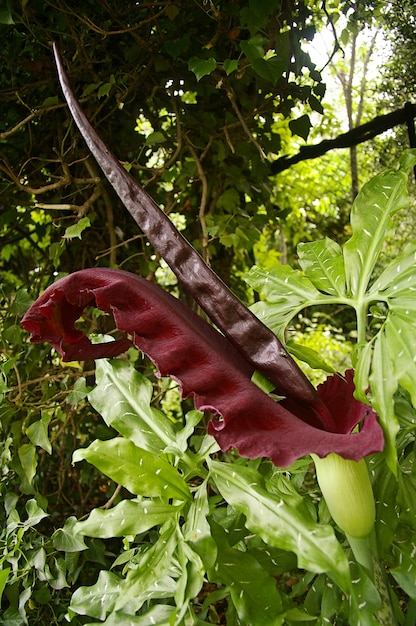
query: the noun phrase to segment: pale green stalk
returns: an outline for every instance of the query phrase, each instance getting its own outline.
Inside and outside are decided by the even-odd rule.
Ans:
[[[322,459],[312,454],[315,465],[318,482],[332,517],[339,527],[344,531],[356,560],[365,570],[377,589],[381,600],[381,606],[375,615],[381,626],[396,626],[397,622],[393,611],[387,576],[378,554],[377,541],[374,528],[375,518],[375,506],[373,493],[365,458],[357,462],[345,459],[333,453]]]

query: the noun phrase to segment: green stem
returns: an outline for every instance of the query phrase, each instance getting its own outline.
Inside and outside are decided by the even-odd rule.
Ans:
[[[362,344],[366,342],[367,324],[367,302],[360,298],[360,302],[355,305],[356,314],[357,318],[357,343]]]
[[[366,571],[373,582],[379,594],[381,601],[381,605],[379,609],[376,613],[376,617],[380,626],[397,626],[397,621],[394,612],[392,604],[389,585],[386,572],[378,554],[377,541],[374,528],[366,538],[357,538],[346,535],[356,560]]]

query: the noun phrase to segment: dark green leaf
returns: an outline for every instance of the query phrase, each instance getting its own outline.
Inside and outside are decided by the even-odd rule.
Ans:
[[[227,76],[238,69],[238,60],[226,59],[223,63],[223,68]]]
[[[241,622],[245,624],[267,626],[278,626],[283,624],[286,611],[283,608],[283,602],[277,589],[275,579],[267,574],[255,558],[248,553],[230,548],[222,548],[218,553],[217,561],[213,570],[210,574],[210,580],[227,585]]]
[[[289,127],[291,131],[292,135],[296,135],[299,136],[306,141],[308,137],[310,130],[312,126],[309,116],[306,114],[298,118],[289,122]]]
[[[198,82],[199,82],[201,78],[212,73],[216,68],[217,64],[216,59],[212,57],[208,59],[201,59],[196,57],[192,57],[188,63],[188,69],[194,73],[196,77]]]
[[[298,559],[298,566],[316,572],[325,572],[344,590],[350,590],[350,579],[347,559],[330,526],[319,525],[311,519],[301,497],[289,496],[282,493],[278,496],[267,492],[262,483],[262,479],[259,473],[239,465],[229,466],[227,464],[211,461],[211,473],[218,488],[227,502],[246,516],[246,525],[248,529],[257,534],[267,543],[273,546],[294,552]]]

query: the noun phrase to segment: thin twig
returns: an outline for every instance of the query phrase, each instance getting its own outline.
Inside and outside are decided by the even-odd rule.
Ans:
[[[246,122],[237,105],[234,90],[229,86],[225,87],[227,95],[236,114],[242,126],[250,141],[254,144],[258,151],[263,161],[266,160],[266,155],[263,150],[261,146],[257,141],[248,127]]]
[[[202,233],[202,238],[201,242],[202,246],[202,254],[205,262],[209,263],[208,236],[205,216],[208,194],[208,182],[200,160],[197,155],[195,150],[187,136],[187,141],[188,147],[193,157],[198,171],[198,175],[201,182],[202,188],[201,198],[198,213],[198,215]]]

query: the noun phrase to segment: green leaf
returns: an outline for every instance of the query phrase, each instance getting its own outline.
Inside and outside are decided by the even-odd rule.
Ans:
[[[258,34],[249,39],[248,41],[244,41],[244,40],[240,42],[240,47],[243,52],[252,65],[256,60],[263,59],[264,55],[264,45],[266,41],[262,35]]]
[[[0,571],[0,606],[1,604],[1,600],[3,592],[6,586],[8,575],[11,570],[11,568],[7,567],[1,570]]]
[[[310,130],[312,126],[309,116],[306,114],[298,118],[289,122],[289,127],[292,134],[299,136],[306,141],[308,137]]]
[[[25,288],[19,288],[16,292],[15,296],[11,305],[10,310],[11,312],[20,316],[26,312],[29,307],[33,304],[33,299]]]
[[[335,374],[336,370],[323,359],[319,353],[315,350],[306,346],[302,346],[291,339],[289,339],[286,345],[291,355],[300,360],[306,363],[311,367],[315,369],[320,369],[331,374]]]
[[[176,524],[168,523],[167,527],[163,528],[162,532],[157,542],[145,552],[139,563],[138,567],[129,571],[123,584],[123,587],[115,606],[115,610],[121,610],[125,607],[127,603],[141,596],[145,602],[145,594],[148,589],[161,578],[170,568],[172,564],[172,556],[177,545],[176,530]]]
[[[15,23],[10,9],[8,6],[6,6],[0,8],[0,24],[8,25],[12,25]]]
[[[399,427],[398,421],[394,411],[394,395],[397,389],[397,380],[393,374],[393,366],[387,340],[384,334],[379,334],[374,342],[374,346],[371,371],[369,377],[372,401],[372,405],[377,413],[385,436],[385,445],[384,452],[388,466],[395,475],[397,471],[397,453],[395,440]]]
[[[223,63],[223,68],[227,76],[238,69],[238,60],[225,59]]]
[[[37,503],[35,499],[31,499],[26,503],[25,508],[28,516],[24,523],[24,527],[32,527],[36,526],[39,522],[49,516]]]
[[[115,611],[110,614],[104,622],[100,622],[88,623],[88,626],[149,626],[150,624],[154,624],[158,626],[171,626],[176,616],[176,607],[160,604],[151,607],[150,610],[135,616],[128,614],[123,611]]]
[[[75,524],[73,529],[74,533],[92,537],[106,538],[117,537],[121,537],[130,535],[134,536],[144,532],[157,525],[161,525],[166,522],[169,518],[177,514],[184,507],[181,505],[173,505],[151,500],[123,500],[113,508],[109,510],[97,509],[93,509],[88,518],[84,521],[80,521]]]
[[[303,243],[299,244],[297,250],[299,257],[299,262],[306,276],[309,278],[316,288],[325,293],[338,296],[345,296],[345,274],[344,261],[341,247],[335,242],[329,238],[309,243]]]
[[[38,446],[45,450],[48,454],[52,454],[52,448],[51,444],[49,440],[49,436],[48,429],[52,416],[47,413],[43,413],[40,419],[30,425],[26,430],[26,434],[30,441],[36,446]]]
[[[211,534],[211,528],[207,518],[209,514],[209,507],[207,491],[207,479],[198,488],[194,495],[194,498],[189,508],[183,530],[185,540],[189,543],[201,558],[204,564],[207,570],[214,565],[217,553],[217,546]]]
[[[89,217],[83,217],[75,224],[66,228],[64,238],[71,239],[76,237],[80,239],[82,238],[81,235],[83,231],[87,228],[91,226],[91,223]]]
[[[161,132],[157,131],[150,133],[146,138],[146,145],[154,145],[163,143],[166,141],[166,137]]]
[[[86,460],[112,479],[126,488],[133,494],[151,497],[161,497],[165,500],[171,498],[186,500],[190,498],[190,492],[185,482],[176,469],[169,464],[163,457],[138,447],[132,442],[123,438],[117,438],[105,441],[96,440],[88,448],[76,450],[73,456],[73,462],[78,462],[82,460]]]
[[[230,505],[246,516],[246,525],[249,530],[259,535],[264,541],[272,546],[291,551],[297,555],[299,567],[318,573],[326,572],[344,591],[349,591],[351,584],[347,558],[336,538],[332,527],[315,523],[311,518],[301,497],[281,493],[279,496],[269,493],[262,484],[262,478],[258,472],[235,464],[232,466],[212,460],[210,470],[213,478],[221,494]]]
[[[36,446],[31,443],[21,445],[18,449],[18,455],[26,480],[31,487],[34,476],[36,475],[37,461]]]
[[[275,578],[269,576],[257,560],[248,553],[230,548],[222,547],[219,551],[215,566],[209,577],[212,582],[221,583],[227,586],[241,622],[245,624],[260,624],[261,615],[261,626],[278,626],[284,623],[284,617],[286,612],[283,608],[282,600],[276,586]]]
[[[126,361],[101,359],[96,362],[96,386],[88,397],[91,404],[102,416],[107,424],[129,439],[139,447],[159,454],[164,449],[175,442],[176,437],[172,425],[164,415],[150,406],[153,392],[153,386],[151,382],[134,369],[132,365]]]
[[[350,293],[356,296],[365,292],[387,234],[391,230],[392,224],[391,218],[395,213],[409,204],[409,198],[407,190],[408,178],[408,172],[416,163],[416,151],[407,151],[400,160],[399,169],[387,171],[373,178],[365,184],[355,200],[351,212],[351,224],[353,235],[344,246],[344,253],[347,287]]]
[[[115,83],[115,76],[112,74],[110,78],[110,81],[106,83],[102,83],[99,88],[97,94],[97,96],[99,99],[105,96],[108,96],[110,92],[112,87]]]
[[[414,600],[416,600],[415,571],[416,545],[416,533],[409,535],[407,531],[405,536],[397,537],[393,547],[393,553],[395,562],[395,566],[389,569],[390,573],[402,589]],[[401,542],[396,540],[401,537]]]
[[[72,596],[69,609],[79,614],[88,616],[102,620],[114,609],[117,599],[119,602],[122,591],[122,580],[114,573],[107,571],[100,571],[97,582],[93,585],[89,587],[82,586],[75,590]]]
[[[52,540],[54,548],[57,550],[71,553],[86,550],[88,546],[84,542],[83,538],[76,535],[74,528],[77,522],[76,518],[71,516],[72,517],[67,518],[63,527],[58,529],[53,533]]]
[[[81,377],[76,380],[74,385],[72,389],[68,394],[66,400],[67,404],[75,405],[82,400],[87,397],[89,392],[91,391],[91,387],[87,386],[85,377]]]
[[[198,83],[203,76],[211,74],[216,68],[217,64],[216,60],[212,57],[208,59],[201,59],[196,57],[192,57],[188,63],[188,69],[194,73],[198,81]]]
[[[255,266],[247,273],[245,280],[251,287],[260,293],[265,300],[255,304],[250,308],[263,322],[277,334],[281,336],[286,326],[295,315],[305,307],[315,304],[325,304],[330,300],[319,292],[308,277],[304,276],[302,272],[285,265],[281,265],[269,270],[263,270]]]
[[[283,56],[273,56],[267,59],[261,58],[252,60],[252,67],[258,75],[274,84],[276,84],[279,79],[287,68],[287,58]]]
[[[178,625],[186,613],[190,602],[197,597],[201,590],[205,579],[205,568],[200,557],[191,547],[188,543],[184,541],[182,535],[178,531],[178,541],[176,553],[180,570],[180,575],[177,579],[174,597],[176,606],[180,609],[176,618]]]

